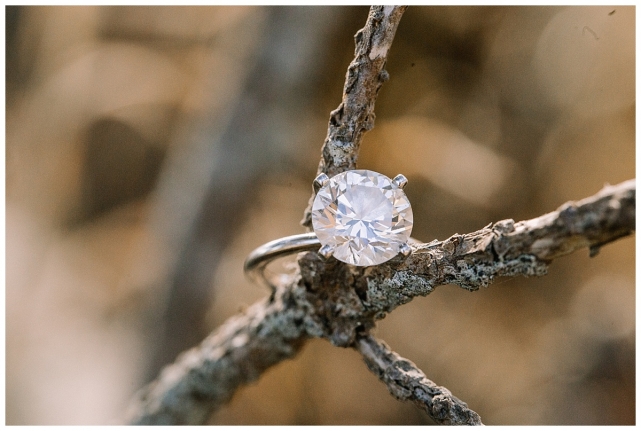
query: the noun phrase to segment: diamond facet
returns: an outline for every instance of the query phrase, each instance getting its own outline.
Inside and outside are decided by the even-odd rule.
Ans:
[[[410,237],[413,223],[413,217],[410,203],[402,189],[394,182],[384,175],[368,170],[355,170],[344,172],[333,177],[318,191],[312,206],[312,225],[321,245],[332,247],[334,258],[353,265],[362,266],[376,265],[387,261],[396,256]]]

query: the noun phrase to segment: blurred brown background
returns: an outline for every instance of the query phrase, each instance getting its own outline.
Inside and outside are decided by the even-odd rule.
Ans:
[[[353,56],[353,35],[366,22],[366,7],[6,7],[6,419],[8,424],[120,424],[132,395],[183,350],[194,345],[227,318],[268,293],[245,280],[241,267],[247,253],[263,242],[303,231],[298,223],[309,198],[330,111],[339,105],[346,69]],[[378,98],[376,128],[364,138],[359,166],[389,175],[405,173],[415,216],[414,237],[424,241],[469,232],[504,218],[530,219],[635,175],[635,8],[613,7],[409,7],[400,24],[387,66],[391,76]],[[635,239],[627,238],[606,247],[592,260],[586,251],[555,261],[547,277],[504,279],[473,294],[448,285],[395,311],[379,325],[378,335],[478,412],[486,424],[633,424],[635,420]],[[238,392],[230,404],[212,416],[211,424],[430,424],[425,414],[392,398],[355,353],[316,339],[296,358],[271,369],[256,384]]]

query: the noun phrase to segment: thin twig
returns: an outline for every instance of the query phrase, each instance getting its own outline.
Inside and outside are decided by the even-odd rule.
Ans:
[[[424,373],[410,361],[401,357],[390,349],[386,344],[370,335],[358,338],[355,347],[362,355],[369,369],[382,381],[386,384],[391,394],[397,399],[404,401],[410,401],[426,412],[436,423],[446,425],[482,425],[480,415],[468,408],[467,404],[457,398],[447,389],[437,385],[426,377]]]
[[[299,258],[300,272],[295,273],[290,281],[276,290],[272,299],[257,303],[244,313],[229,320],[199,346],[183,355],[163,372],[158,380],[142,391],[130,414],[130,423],[151,424],[190,424],[204,423],[210,413],[229,399],[238,387],[257,378],[267,368],[295,354],[308,337],[323,337],[338,346],[355,347],[372,326],[389,312],[415,297],[430,294],[438,285],[455,284],[471,291],[489,285],[497,276],[544,275],[551,260],[583,248],[595,249],[633,232],[635,228],[635,180],[630,180],[615,186],[608,186],[594,196],[564,205],[556,211],[531,220],[515,223],[510,220],[498,222],[473,233],[454,236],[446,240],[413,246],[414,252],[406,259],[395,259],[390,263],[364,269],[343,264],[333,259],[324,261],[315,253],[305,253]],[[389,352],[382,351],[383,355],[373,361],[384,361]]]
[[[384,69],[389,51],[400,20],[408,6],[372,6],[365,27],[355,34],[356,47],[354,60],[349,64],[343,91],[342,102],[330,115],[327,135],[321,151],[322,155],[317,173],[324,173],[331,177],[343,171],[355,169],[360,145],[364,133],[372,129],[375,121],[374,106],[381,85],[389,79],[389,75]],[[314,198],[313,194],[300,224],[307,227],[311,227],[311,206]]]

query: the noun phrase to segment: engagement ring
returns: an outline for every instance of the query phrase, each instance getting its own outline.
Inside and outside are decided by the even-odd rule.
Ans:
[[[413,223],[412,208],[403,190],[407,182],[406,176],[398,175],[392,179],[384,175],[368,170],[354,170],[341,173],[331,178],[321,173],[314,181],[315,198],[313,202],[311,214],[314,232],[286,237],[268,243],[251,252],[245,262],[245,272],[252,280],[265,279],[264,270],[267,264],[277,258],[293,253],[304,251],[316,251],[326,259],[332,256],[338,260],[356,266],[371,266],[386,262],[401,253],[407,257],[411,252],[409,242]]]

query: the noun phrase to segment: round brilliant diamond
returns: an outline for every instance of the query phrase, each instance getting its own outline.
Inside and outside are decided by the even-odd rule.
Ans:
[[[376,265],[388,261],[399,253],[401,246],[407,243],[412,230],[413,218],[411,206],[403,190],[391,179],[381,174],[367,170],[354,170],[344,172],[333,177],[318,191],[312,206],[312,222],[315,233],[323,246],[328,245],[333,249],[333,256],[337,259],[350,264],[360,266]]]

